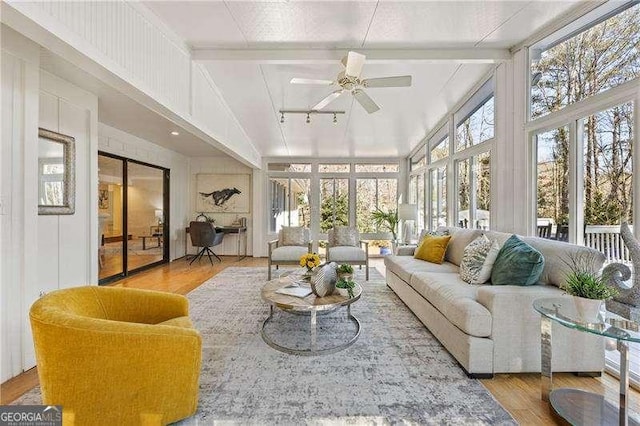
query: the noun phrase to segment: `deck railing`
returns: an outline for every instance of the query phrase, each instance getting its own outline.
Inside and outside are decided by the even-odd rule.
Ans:
[[[627,263],[631,261],[629,251],[625,245],[620,234],[620,225],[586,225],[584,232],[584,242],[585,246],[593,248],[603,253],[606,257],[606,263],[617,262]]]

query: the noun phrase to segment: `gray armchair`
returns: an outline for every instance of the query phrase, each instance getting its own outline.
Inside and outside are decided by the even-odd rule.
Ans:
[[[369,281],[369,269],[368,242],[360,240],[360,235],[358,231],[355,227],[344,227],[340,226],[328,231],[327,262],[335,262],[339,264],[343,263],[345,264],[365,266],[365,270],[366,280]]]
[[[299,265],[300,259],[304,254],[312,252],[312,242],[310,239],[309,229],[301,227],[282,227],[278,235],[278,239],[274,240],[268,242],[268,280],[271,280],[272,274],[272,265],[275,265],[277,270],[279,265]]]

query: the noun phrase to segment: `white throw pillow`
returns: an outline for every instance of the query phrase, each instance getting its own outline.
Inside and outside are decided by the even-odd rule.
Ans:
[[[305,236],[305,228],[301,227],[287,227],[283,226],[281,231],[282,241],[282,246],[303,246],[307,244]]]
[[[463,257],[460,266],[460,276],[462,280],[472,284],[482,284],[488,281],[491,276],[491,271],[500,249],[500,247],[495,240],[491,240],[484,235],[481,235],[466,246],[463,253]]]

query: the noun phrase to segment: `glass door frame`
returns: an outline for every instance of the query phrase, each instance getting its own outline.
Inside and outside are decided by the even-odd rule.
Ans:
[[[122,272],[100,279],[99,280],[99,285],[107,285],[124,278],[151,268],[164,264],[169,263],[169,251],[170,205],[170,169],[160,166],[128,158],[102,151],[98,151],[98,156],[106,157],[118,160],[122,162],[122,178],[123,182],[122,189],[122,257]],[[144,166],[160,170],[163,174],[163,221],[162,252],[163,256],[161,260],[130,270],[128,268],[128,164],[131,163]]]

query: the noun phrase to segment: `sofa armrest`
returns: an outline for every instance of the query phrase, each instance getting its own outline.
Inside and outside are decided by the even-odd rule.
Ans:
[[[533,307],[533,303],[536,299],[550,297],[570,297],[560,288],[550,285],[516,286],[512,285],[504,286],[483,285],[478,288],[477,301],[489,310],[492,316],[492,326],[491,337],[494,342],[494,364],[504,366],[506,371],[536,371],[531,368],[539,368],[541,352],[541,316]],[[553,366],[554,371],[589,372],[601,371],[604,366],[603,340],[599,337],[569,329],[554,323]]]
[[[406,245],[402,246],[398,246],[396,251],[396,255],[401,256],[413,256],[417,247],[416,245]]]

